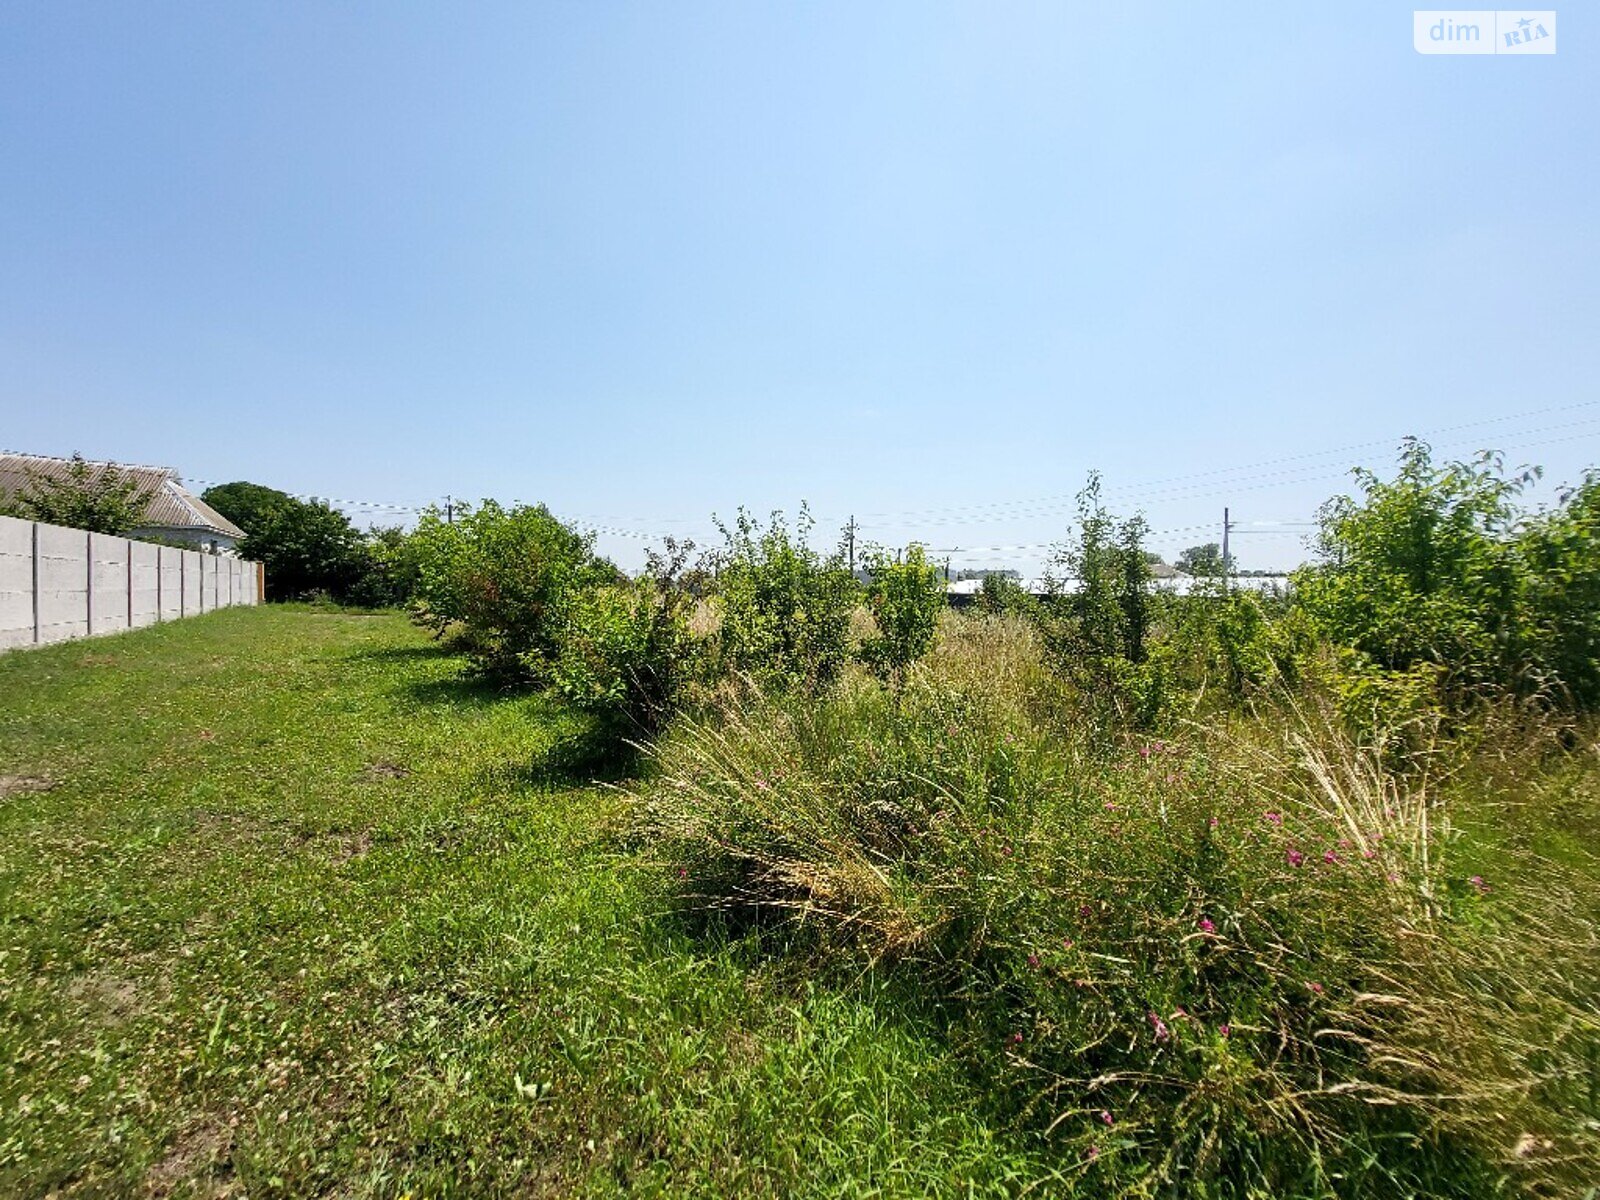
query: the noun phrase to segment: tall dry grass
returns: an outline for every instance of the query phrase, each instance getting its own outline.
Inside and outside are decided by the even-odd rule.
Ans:
[[[1600,900],[1593,858],[1552,858],[1535,797],[1547,783],[1590,821],[1600,806],[1564,777],[1600,778],[1600,764],[1512,721],[1410,742],[1422,748],[1396,766],[1387,739],[1353,738],[1315,695],[1283,698],[1254,717],[1186,727],[1176,738],[1150,742],[1100,732],[1048,667],[1032,628],[1015,620],[953,618],[933,653],[893,687],[850,673],[825,697],[778,699],[745,686],[678,728],[655,749],[658,771],[639,796],[640,821],[686,907],[752,923],[778,922],[818,963],[876,964],[933,997],[952,1037],[1003,1106],[1109,1193],[1152,1194],[1173,1186],[1229,1195],[1478,1195],[1497,1185],[1550,1196],[1579,1185],[1596,1162],[1600,1083]],[[1501,813],[1515,803],[1526,835],[1507,839]]]

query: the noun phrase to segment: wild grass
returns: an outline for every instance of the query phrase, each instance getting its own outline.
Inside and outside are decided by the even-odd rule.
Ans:
[[[1317,698],[1282,699],[1254,717],[1189,725],[1177,739],[1140,742],[1098,733],[1047,669],[1027,625],[982,619],[950,622],[936,651],[890,687],[853,675],[828,697],[799,702],[749,691],[681,727],[657,749],[659,774],[639,791],[644,835],[680,880],[683,907],[740,926],[785,929],[795,953],[823,970],[851,962],[921,991],[950,1021],[946,1034],[1001,1108],[1091,1194],[1398,1195],[1567,1194],[1595,1181],[1600,1142],[1596,875],[1592,858],[1558,870],[1504,838],[1494,815],[1514,803],[1533,828],[1593,819],[1593,793],[1547,814],[1530,793],[1574,770],[1593,778],[1593,743],[1554,753],[1549,732],[1489,713],[1472,736],[1403,739],[1417,748],[1397,767],[1391,737],[1354,738]]]

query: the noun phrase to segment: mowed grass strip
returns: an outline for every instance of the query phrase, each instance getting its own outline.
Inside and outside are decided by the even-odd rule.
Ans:
[[[668,869],[629,848],[621,794],[560,777],[544,766],[549,750],[578,727],[557,704],[464,682],[461,662],[395,615],[360,616],[295,607],[236,609],[115,637],[0,656],[0,1195],[833,1195],[1010,1194],[1053,1169],[987,1109],[981,1091],[933,1030],[878,993],[873,979],[815,987],[751,941],[688,933],[665,916]]]

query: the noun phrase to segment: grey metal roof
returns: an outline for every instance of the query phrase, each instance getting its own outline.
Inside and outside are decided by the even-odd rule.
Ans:
[[[182,486],[174,469],[165,467],[90,461],[91,478],[98,479],[109,473],[134,481],[142,492],[150,496],[149,505],[138,529],[198,529],[211,531],[235,538],[243,538],[245,532]],[[56,479],[66,478],[73,460],[57,457],[0,451],[0,495],[8,496],[28,489],[33,475]]]

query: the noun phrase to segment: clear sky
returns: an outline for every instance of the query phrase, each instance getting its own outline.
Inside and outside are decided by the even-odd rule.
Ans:
[[[1118,507],[1145,510],[1164,551],[1215,538],[1225,503],[1241,522],[1306,520],[1354,462],[1385,463],[1401,434],[1430,432],[1449,455],[1493,445],[1569,479],[1600,458],[1600,91],[1593,6],[1561,10],[1556,56],[1420,56],[1412,49],[1411,10],[1394,4],[1072,5],[885,3],[91,4],[46,0],[0,8],[0,448],[168,464],[203,482],[247,478],[298,493],[416,505],[446,495],[547,501],[557,512],[636,532],[705,532],[708,514],[809,504],[829,526],[856,512],[865,537],[946,547],[1032,546],[1060,536],[1086,471],[1099,467]],[[1248,523],[1235,548],[1247,568],[1299,561],[1298,538]],[[1038,552],[965,549],[955,563],[1035,565]],[[639,542],[608,534],[601,545],[627,562]]]

